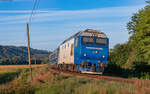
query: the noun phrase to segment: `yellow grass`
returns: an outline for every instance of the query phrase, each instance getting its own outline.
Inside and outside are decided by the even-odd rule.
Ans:
[[[6,68],[29,68],[29,65],[0,65],[0,69],[3,68],[1,69]],[[35,65],[30,65],[34,68],[35,67],[40,67],[48,65],[46,64],[38,64],[40,65],[37,64]]]
[[[14,72],[19,70],[17,69],[25,69],[30,68],[29,65],[0,65],[0,74],[3,74],[9,72]],[[32,68],[43,67],[48,65],[45,64],[41,64],[37,65],[32,65]]]

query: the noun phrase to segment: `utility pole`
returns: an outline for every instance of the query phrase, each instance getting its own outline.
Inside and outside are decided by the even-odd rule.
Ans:
[[[30,42],[29,29],[29,24],[27,22],[27,34],[28,46],[28,59],[30,71],[30,75],[31,79],[30,77],[31,83],[33,81],[32,72],[31,60],[30,47]]]

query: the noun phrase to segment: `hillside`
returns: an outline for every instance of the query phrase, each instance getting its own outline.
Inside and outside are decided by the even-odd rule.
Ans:
[[[5,59],[8,59],[14,61],[14,59],[19,59],[23,61],[27,61],[28,57],[28,51],[27,47],[21,46],[20,47],[14,46],[4,46],[0,45],[0,59],[1,63],[3,61],[8,61]],[[44,60],[42,59],[48,58],[48,57],[51,52],[49,52],[45,50],[40,50],[31,48],[31,58],[34,59],[36,58],[36,60]]]

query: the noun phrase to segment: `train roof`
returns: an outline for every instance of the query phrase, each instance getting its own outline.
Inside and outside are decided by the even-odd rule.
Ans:
[[[80,36],[95,36],[103,38],[107,38],[106,34],[98,30],[89,29],[85,29],[87,30],[81,31],[79,32],[70,37],[60,44],[63,44],[67,41],[73,38],[73,37]]]

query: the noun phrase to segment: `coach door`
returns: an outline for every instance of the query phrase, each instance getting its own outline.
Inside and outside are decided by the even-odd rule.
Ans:
[[[74,44],[71,44],[71,51],[70,56],[73,56],[74,52]]]

